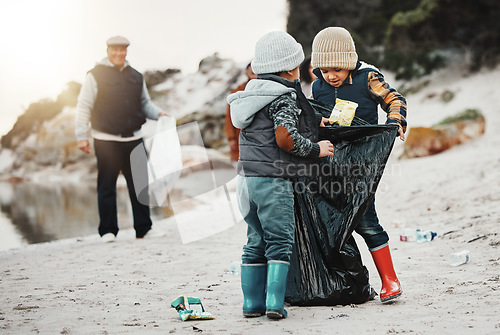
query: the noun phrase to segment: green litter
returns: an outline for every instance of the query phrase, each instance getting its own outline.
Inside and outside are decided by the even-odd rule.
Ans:
[[[171,302],[171,307],[176,309],[182,321],[191,320],[208,320],[216,318],[211,313],[205,311],[200,299],[196,297],[186,296],[182,295],[177,298]]]

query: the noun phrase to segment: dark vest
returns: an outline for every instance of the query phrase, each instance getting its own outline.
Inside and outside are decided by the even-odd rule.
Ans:
[[[356,69],[351,71],[351,75],[353,80],[352,84],[343,83],[339,88],[336,88],[327,83],[324,79],[320,70],[315,68],[314,72],[318,78],[313,84],[313,94],[314,100],[333,105],[335,106],[336,98],[351,101],[358,103],[355,116],[358,117],[371,124],[378,124],[378,103],[373,100],[368,89],[368,75],[370,71],[377,71],[372,68],[359,69],[362,63],[358,62]]]
[[[139,130],[147,119],[142,111],[141,101],[143,85],[143,77],[139,72],[129,66],[121,71],[117,68],[103,65],[98,65],[90,71],[97,82],[98,93],[91,114],[91,120],[92,128],[106,133],[128,137],[133,136],[134,131]]]
[[[305,158],[294,155],[286,151],[279,147],[276,141],[273,121],[270,119],[268,114],[269,104],[258,112],[256,113],[251,125],[240,131],[239,144],[240,154],[238,164],[238,174],[246,176],[258,176],[279,177],[284,178],[310,175],[311,163],[317,162],[317,158]],[[300,134],[315,143],[318,141],[318,127],[314,110],[311,106],[302,92],[298,80],[291,82],[275,75],[259,75],[258,79],[272,80],[280,83],[288,87],[294,87],[297,93],[297,105],[302,111],[299,116],[297,129]]]

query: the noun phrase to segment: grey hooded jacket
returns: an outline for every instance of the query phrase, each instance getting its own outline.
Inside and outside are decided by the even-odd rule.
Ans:
[[[319,122],[318,118],[302,92],[298,80],[291,82],[276,75],[259,75],[257,79],[251,80],[244,90],[230,95],[227,100],[231,107],[231,118],[234,126],[241,129],[239,145],[240,149],[240,156],[238,164],[238,174],[246,176],[268,176],[285,178],[308,175],[308,167],[311,163],[316,162],[319,155],[319,146],[316,142]],[[284,140],[280,142],[279,135]],[[285,140],[287,145],[282,145]]]

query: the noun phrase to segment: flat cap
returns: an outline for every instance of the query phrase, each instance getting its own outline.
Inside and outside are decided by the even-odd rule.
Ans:
[[[119,36],[115,36],[110,38],[109,38],[106,43],[107,43],[107,46],[119,46],[117,45],[124,46],[129,46],[130,44],[130,42],[125,37]]]

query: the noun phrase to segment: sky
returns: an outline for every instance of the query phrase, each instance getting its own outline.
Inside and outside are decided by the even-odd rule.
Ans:
[[[277,30],[285,31],[288,8],[286,0],[0,0],[0,135],[6,134],[12,127],[16,120],[30,104],[44,98],[55,99],[69,81],[82,83],[88,70],[106,56],[106,41],[109,37],[119,35],[127,37],[131,43],[127,58],[132,66],[140,71],[179,68],[185,74],[195,72],[201,59],[218,52],[219,56],[243,63],[250,61],[253,55],[254,45],[261,36],[270,31]]]

